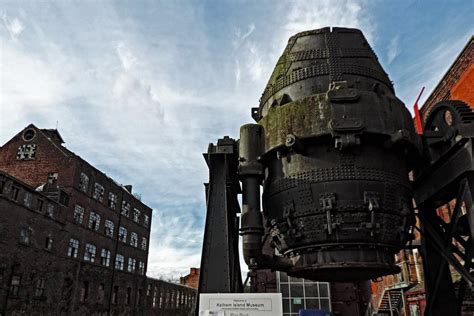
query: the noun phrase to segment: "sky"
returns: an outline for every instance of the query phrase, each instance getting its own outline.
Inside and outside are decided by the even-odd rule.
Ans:
[[[203,182],[207,182],[208,170],[202,155],[209,144],[226,135],[237,139],[240,125],[252,122],[249,109],[256,106],[270,75],[290,36],[301,31],[329,26],[354,27],[362,30],[394,84],[397,96],[411,109],[422,86],[426,86],[423,102],[455,59],[474,32],[474,0],[428,1],[415,0],[383,1],[379,0],[321,1],[170,1],[44,1],[0,0],[0,145],[5,143],[31,122],[40,128],[58,128],[68,148],[120,183],[131,184],[145,203],[154,209],[148,266],[148,276],[170,279],[187,274],[190,267],[199,267],[205,216],[205,199]]]

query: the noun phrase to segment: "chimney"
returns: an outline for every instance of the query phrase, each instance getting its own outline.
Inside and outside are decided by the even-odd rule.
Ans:
[[[132,193],[132,185],[124,185],[124,187],[131,195]]]

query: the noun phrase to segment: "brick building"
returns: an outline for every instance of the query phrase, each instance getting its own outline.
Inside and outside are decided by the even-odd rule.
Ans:
[[[186,315],[190,313],[194,299],[194,291],[186,287],[146,278],[147,262],[152,210],[132,194],[132,186],[121,186],[65,147],[58,130],[39,129],[33,125],[29,125],[0,148],[0,314],[60,314],[135,314]]]
[[[190,273],[187,275],[183,277],[180,277],[180,284],[182,285],[196,289],[198,289],[199,283],[200,268],[190,268]]]
[[[422,114],[424,120],[434,105],[441,101],[450,99],[453,100],[461,100],[474,107],[474,36],[469,39],[469,40],[461,52],[437,85],[420,110]]]
[[[401,251],[397,257],[397,262],[401,269],[401,273],[397,275],[389,276],[382,278],[378,281],[372,283],[372,302],[374,310],[378,315],[386,315],[397,314],[413,316],[424,315],[426,304],[421,256],[416,249]],[[434,105],[443,100],[461,100],[474,108],[474,37],[471,37],[463,49],[427,99],[420,110],[423,122],[425,121]],[[468,291],[466,294],[462,312],[462,315],[471,315],[474,311],[474,294]],[[448,212],[448,207],[442,207],[438,209],[438,215],[444,218],[443,214]],[[412,245],[416,246],[419,242],[419,234]]]

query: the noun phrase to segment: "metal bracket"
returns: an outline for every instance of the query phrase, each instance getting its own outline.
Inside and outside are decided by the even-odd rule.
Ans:
[[[377,231],[377,229],[381,226],[375,222],[375,212],[380,209],[379,199],[379,194],[376,192],[369,191],[365,191],[364,194],[364,202],[371,214],[371,223],[366,226],[371,229],[370,235],[373,237]]]
[[[332,233],[332,226],[331,211],[334,207],[336,203],[336,194],[334,193],[322,193],[324,194],[320,194],[320,199],[319,199],[322,210],[326,211],[327,226],[328,234],[331,235]]]

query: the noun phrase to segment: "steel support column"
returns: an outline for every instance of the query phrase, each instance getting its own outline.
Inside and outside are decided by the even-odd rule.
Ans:
[[[234,293],[243,292],[238,251],[238,235],[239,223],[237,215],[240,211],[237,197],[240,192],[240,187],[237,176],[238,158],[237,142],[225,136],[223,139],[219,139],[217,145],[210,144],[208,151],[204,156],[209,168],[209,182],[206,186],[207,209],[203,247],[202,252],[198,294],[196,306],[196,316],[199,311],[199,293]]]

